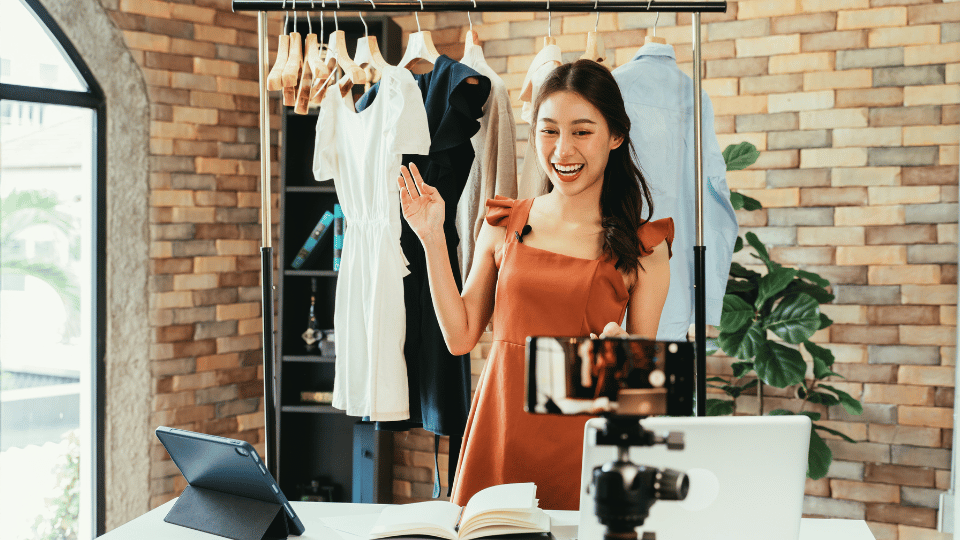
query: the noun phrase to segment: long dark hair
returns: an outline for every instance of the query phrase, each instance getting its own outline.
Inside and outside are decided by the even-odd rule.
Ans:
[[[653,202],[645,178],[636,164],[635,151],[629,137],[631,123],[617,82],[607,68],[591,60],[579,60],[557,67],[545,80],[534,103],[533,117],[535,124],[540,107],[546,98],[559,91],[567,91],[577,94],[595,107],[603,116],[612,135],[623,137],[623,143],[611,152],[605,169],[600,198],[601,224],[604,230],[602,250],[605,255],[616,261],[615,268],[632,273],[636,271],[641,253],[655,246],[643,246],[639,236],[639,228],[650,220],[653,210]],[[548,191],[552,190],[552,183],[547,182]]]

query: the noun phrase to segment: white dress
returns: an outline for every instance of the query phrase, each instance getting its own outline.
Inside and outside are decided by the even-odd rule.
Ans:
[[[405,327],[403,277],[408,273],[400,245],[401,215],[397,181],[403,154],[429,154],[430,138],[423,98],[410,71],[392,66],[383,70],[378,97],[369,108],[356,113],[349,95],[344,99],[334,87],[324,97],[318,118],[313,170],[317,180],[333,179],[346,222],[342,259],[337,285],[334,319],[336,354],[333,406],[353,416],[367,416],[376,421],[395,421],[409,418],[407,375],[403,353]]]

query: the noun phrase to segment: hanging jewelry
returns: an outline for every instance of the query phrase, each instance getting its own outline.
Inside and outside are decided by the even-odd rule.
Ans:
[[[317,320],[315,314],[315,307],[317,288],[317,278],[311,278],[311,291],[309,315],[308,328],[303,332],[302,337],[306,344],[306,351],[311,352],[317,348],[317,343],[320,338],[320,332],[318,328]]]

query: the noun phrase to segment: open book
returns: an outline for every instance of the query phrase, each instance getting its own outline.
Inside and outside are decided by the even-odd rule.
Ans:
[[[432,501],[387,507],[382,512],[370,533],[372,539],[411,535],[423,535],[455,540],[467,540],[489,536],[528,533],[548,533],[550,529],[550,518],[537,506],[536,487],[534,483],[516,483],[489,487],[475,494],[463,508],[452,503],[441,501]]]

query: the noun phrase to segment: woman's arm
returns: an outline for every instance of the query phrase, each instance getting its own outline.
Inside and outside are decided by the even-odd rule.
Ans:
[[[665,240],[655,247],[652,254],[641,258],[642,269],[637,268],[637,279],[631,292],[628,306],[627,323],[627,332],[632,335],[637,335],[650,339],[656,339],[660,319],[668,291],[670,282],[669,249]]]
[[[404,217],[422,242],[425,251],[429,283],[433,304],[445,342],[451,354],[458,355],[467,354],[475,347],[492,315],[497,274],[494,255],[498,237],[497,229],[483,222],[475,248],[474,259],[469,276],[464,286],[462,295],[458,292],[447,250],[445,235],[443,230],[444,202],[435,188],[424,183],[415,165],[411,164],[411,168],[401,167],[401,175],[398,180]]]

